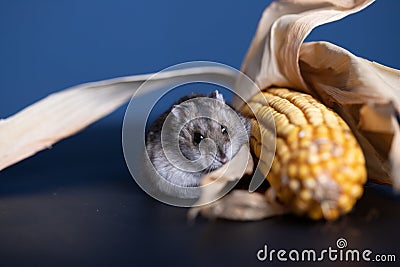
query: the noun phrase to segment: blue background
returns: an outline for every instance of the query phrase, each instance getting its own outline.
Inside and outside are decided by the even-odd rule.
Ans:
[[[258,21],[264,9],[271,1],[234,1],[222,0],[216,1],[206,0],[202,1],[156,0],[144,1],[112,0],[36,0],[0,0],[0,118],[4,118],[51,93],[80,83],[134,74],[154,72],[174,64],[194,60],[208,60],[220,62],[239,68],[256,29]],[[400,48],[399,19],[400,1],[377,0],[372,6],[361,12],[334,23],[322,26],[314,30],[308,40],[327,40],[339,45],[362,57],[396,68],[400,68]],[[124,107],[100,122],[104,124],[121,124],[124,112]]]

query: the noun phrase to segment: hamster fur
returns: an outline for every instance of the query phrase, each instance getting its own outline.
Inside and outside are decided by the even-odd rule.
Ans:
[[[239,113],[230,108],[225,102],[222,95],[218,91],[214,91],[211,95],[203,95],[195,94],[184,97],[176,102],[172,107],[153,122],[149,129],[146,139],[146,149],[149,159],[158,175],[154,176],[157,189],[165,194],[185,198],[197,198],[200,194],[200,190],[186,190],[194,187],[198,187],[201,177],[210,172],[219,168],[231,159],[239,150],[242,145],[248,142],[251,129],[251,125],[250,121]],[[171,131],[179,134],[178,141],[179,145],[172,155],[178,153],[186,159],[193,162],[198,171],[188,171],[178,167],[169,160],[164,152],[163,147],[161,133],[164,123],[169,115],[171,119]],[[212,140],[215,144],[215,153],[210,161],[202,160],[200,148],[200,143],[207,139]],[[242,125],[238,126],[232,125],[232,121],[239,121]],[[207,101],[203,98],[211,98],[218,101]],[[197,98],[199,102],[189,101]],[[168,142],[169,138],[163,141]],[[201,109],[197,103],[200,103]]]

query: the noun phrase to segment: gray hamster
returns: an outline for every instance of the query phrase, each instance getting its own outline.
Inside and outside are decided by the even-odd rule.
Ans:
[[[163,193],[176,195],[177,190],[170,190],[171,184],[181,188],[198,187],[201,177],[210,172],[219,168],[231,159],[239,150],[242,145],[248,142],[251,129],[250,121],[225,103],[223,96],[217,90],[209,95],[194,94],[181,98],[172,107],[153,122],[148,131],[146,138],[146,150],[150,160],[159,177],[169,182],[161,181],[156,184]]]

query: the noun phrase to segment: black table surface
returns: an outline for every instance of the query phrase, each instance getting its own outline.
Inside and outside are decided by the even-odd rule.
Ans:
[[[187,209],[169,206],[153,199],[143,192],[131,177],[123,157],[121,142],[121,128],[97,123],[84,131],[55,145],[52,149],[44,151],[1,172],[0,201],[0,266],[7,266],[195,266],[238,266],[271,265],[272,262],[259,262],[255,253],[266,245],[272,249],[317,249],[336,247],[337,238],[346,238],[349,248],[369,249],[376,253],[395,254],[398,263],[400,259],[399,245],[400,199],[387,187],[368,184],[364,195],[351,213],[334,222],[312,221],[287,215],[256,222],[238,222],[198,218],[193,224],[187,221]],[[353,262],[351,264],[373,266],[373,263]],[[344,264],[338,261],[325,263]],[[276,258],[272,263],[278,263]]]

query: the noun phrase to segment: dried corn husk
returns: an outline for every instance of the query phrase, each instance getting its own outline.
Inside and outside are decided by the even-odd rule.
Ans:
[[[255,36],[242,66],[242,71],[255,81],[258,86],[263,89],[273,86],[292,88],[314,95],[326,105],[336,110],[351,127],[362,147],[366,157],[369,178],[375,181],[400,187],[400,151],[396,148],[400,147],[400,129],[395,117],[396,112],[400,112],[400,71],[383,66],[377,63],[368,61],[354,55],[342,48],[327,42],[320,42],[302,43],[313,28],[322,24],[334,21],[356,12],[370,5],[374,0],[334,1],[312,1],[286,0],[272,3],[264,12],[260,22]],[[238,101],[234,103],[239,109],[242,103]],[[249,97],[257,92],[247,92]],[[247,90],[239,86],[237,90]]]
[[[182,82],[193,79],[201,79],[210,75],[216,75],[222,80],[226,80],[228,84],[230,80],[234,81],[236,76],[230,69],[216,66],[204,66],[178,70],[167,71],[148,81],[147,92],[138,91],[139,87],[154,74],[130,76],[79,85],[48,96],[6,119],[0,120],[0,170],[9,166],[46,148],[63,139],[76,133],[92,123],[104,117],[128,101],[134,95],[138,98],[141,94],[150,92],[165,86]]]

